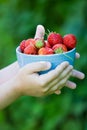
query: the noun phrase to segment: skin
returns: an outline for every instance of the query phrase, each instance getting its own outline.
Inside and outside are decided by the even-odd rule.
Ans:
[[[0,109],[3,109],[9,105],[13,102],[18,98],[21,96],[30,96],[39,97],[49,95],[54,93],[59,94],[61,93],[61,89],[65,86],[69,88],[74,89],[76,88],[76,84],[73,82],[69,80],[70,76],[75,77],[79,79],[83,79],[84,78],[84,74],[81,72],[73,69],[73,68],[68,62],[64,62],[59,65],[53,70],[45,74],[41,75],[40,76],[37,72],[44,70],[48,70],[51,66],[52,65],[48,62],[40,62],[32,63],[28,64],[21,68],[19,66],[17,61],[10,65],[0,70]],[[41,26],[37,26],[36,34],[35,37],[37,37],[37,38],[42,36],[42,37],[44,36],[44,32],[42,33],[39,33],[43,30],[44,31],[44,30],[42,26],[40,25]],[[76,57],[79,58],[79,54],[77,52]],[[39,32],[37,32],[38,29]]]

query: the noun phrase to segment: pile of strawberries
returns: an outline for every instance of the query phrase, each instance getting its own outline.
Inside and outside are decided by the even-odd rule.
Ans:
[[[66,52],[70,50],[71,50],[76,47],[77,40],[75,35],[71,34],[68,34],[63,37],[58,33],[52,32],[51,31],[47,37],[47,40],[36,38],[37,39],[32,38],[26,39],[28,40],[23,40],[20,44],[20,49],[22,53],[32,55],[45,55],[56,54]]]

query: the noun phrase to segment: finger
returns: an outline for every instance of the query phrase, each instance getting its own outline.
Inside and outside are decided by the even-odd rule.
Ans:
[[[51,71],[50,71],[47,73],[40,76],[41,80],[45,82],[46,83],[52,82],[52,80],[53,80],[59,76],[60,76],[60,75],[64,70],[65,68],[69,66],[69,63],[68,62],[64,62],[60,64],[60,66],[59,64],[57,68]]]
[[[77,78],[80,79],[84,79],[85,75],[85,74],[81,72],[74,69],[72,72],[72,76]]]
[[[71,76],[72,72],[72,66],[70,66],[66,68],[59,76],[60,77],[57,77],[49,83],[49,88],[50,88],[56,85],[57,84],[59,84],[57,83],[61,81],[60,80],[66,79],[66,80]]]
[[[23,70],[24,72],[29,74],[30,73],[35,73],[41,71],[50,69],[51,65],[50,62],[44,62],[46,61],[42,62],[34,62],[26,65],[22,68],[22,72]]]
[[[46,91],[54,92],[60,89],[65,86],[66,82],[69,78],[71,74],[71,72],[69,72],[67,76],[65,76],[62,80],[58,81],[57,79],[51,83],[47,86]]]
[[[64,81],[63,80],[67,81],[67,80],[71,75],[72,73],[70,69],[67,69],[67,71],[63,73],[66,73],[62,75],[61,73],[58,79],[58,77],[51,81],[48,86],[48,91],[51,87],[52,88],[57,84],[58,85],[60,81]],[[60,86],[59,85],[59,87],[60,87]],[[57,89],[57,88],[56,87],[56,89]]]
[[[73,82],[68,80],[65,85],[67,87],[71,89],[75,89],[76,88],[76,84]]]
[[[75,56],[77,60],[78,59],[80,58],[80,55],[77,51]]]
[[[36,39],[37,38],[43,39],[45,34],[45,30],[43,26],[42,25],[38,25],[36,29],[36,33],[34,38]]]
[[[64,79],[60,80],[59,84],[59,88],[57,89],[62,89],[65,85],[67,81],[70,77],[71,75],[71,71]]]
[[[62,79],[70,73],[72,74],[73,67],[74,66],[70,65],[65,69],[64,70],[61,74],[59,78],[60,79]]]
[[[54,93],[58,95],[62,93],[61,92],[60,90],[56,90]]]

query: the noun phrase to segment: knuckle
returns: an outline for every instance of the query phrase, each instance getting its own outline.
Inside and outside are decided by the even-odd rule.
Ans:
[[[53,92],[58,89],[58,85],[57,85],[52,88],[51,89],[52,93]]]
[[[48,88],[44,88],[42,91],[43,95],[44,94],[48,92]]]
[[[66,82],[66,80],[65,79],[61,81],[60,84],[61,87],[65,86]],[[60,87],[59,86],[59,88],[60,88]]]
[[[68,79],[64,79],[63,82],[63,84],[65,84],[67,80]]]
[[[55,79],[58,75],[58,72],[55,70],[57,69],[53,70],[52,74],[54,77]]]
[[[41,87],[44,87],[45,86],[45,82],[42,81],[39,83]]]
[[[54,90],[57,90],[58,88],[57,84]]]
[[[54,72],[57,77],[58,74],[58,70],[56,69],[55,68]]]

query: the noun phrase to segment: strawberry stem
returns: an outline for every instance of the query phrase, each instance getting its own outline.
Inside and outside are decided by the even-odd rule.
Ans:
[[[49,29],[47,29],[47,34],[45,31],[46,36],[49,37],[47,36],[51,33]]]
[[[63,53],[63,52],[62,48],[59,48],[54,51],[55,53],[56,54]]]

